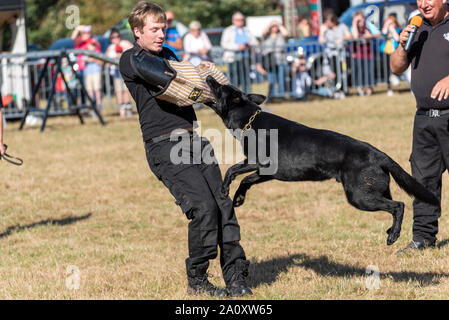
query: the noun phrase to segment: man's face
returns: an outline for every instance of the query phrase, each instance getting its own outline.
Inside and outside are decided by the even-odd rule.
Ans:
[[[417,5],[420,12],[423,16],[425,18],[432,22],[438,20],[442,17],[443,17],[446,12],[445,4],[445,0],[417,0]]]
[[[201,31],[202,30],[198,27],[193,27],[189,29],[191,34],[195,36],[196,37],[198,37],[200,35]]]
[[[166,14],[167,26],[169,29],[172,25],[174,18],[174,13],[171,11],[167,11]]]
[[[243,27],[244,23],[244,16],[242,15],[236,15],[233,19],[232,21],[233,25],[239,28]]]
[[[146,18],[146,22],[141,31],[135,26],[134,31],[135,35],[139,38],[136,42],[143,48],[150,51],[157,52],[162,52],[162,46],[165,40],[165,36],[166,24],[165,22],[154,22],[153,19],[155,17],[147,16]]]

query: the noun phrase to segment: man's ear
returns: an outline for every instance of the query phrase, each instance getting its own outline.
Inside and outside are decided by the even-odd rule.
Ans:
[[[134,27],[133,30],[133,35],[138,38],[140,38],[141,31],[138,27]]]
[[[266,99],[266,96],[258,94],[248,94],[247,96],[249,100],[259,105],[263,103]]]

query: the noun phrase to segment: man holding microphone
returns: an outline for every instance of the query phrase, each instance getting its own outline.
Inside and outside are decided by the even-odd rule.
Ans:
[[[416,99],[417,110],[414,122],[412,152],[410,158],[412,175],[432,192],[441,200],[442,173],[449,168],[449,26],[449,14],[446,0],[416,0],[422,21],[421,27],[419,22],[414,25],[410,24],[400,33],[400,44],[392,55],[390,66],[393,73],[401,74],[411,65],[411,87]],[[435,246],[438,229],[438,218],[442,215],[439,207],[427,204],[415,199],[413,205],[414,210],[413,239],[406,247],[398,252],[419,250]]]

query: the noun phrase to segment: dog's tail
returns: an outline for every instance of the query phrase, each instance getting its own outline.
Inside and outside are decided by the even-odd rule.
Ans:
[[[403,169],[401,166],[392,159],[386,155],[386,158],[381,165],[382,169],[390,173],[394,179],[403,190],[408,194],[424,202],[440,207],[440,202],[437,197]]]

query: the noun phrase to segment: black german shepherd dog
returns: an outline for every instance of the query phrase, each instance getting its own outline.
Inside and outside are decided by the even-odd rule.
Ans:
[[[247,159],[230,167],[225,175],[222,190],[223,195],[227,196],[229,192],[229,185],[236,176],[245,173],[256,171],[243,179],[234,196],[234,206],[239,206],[243,204],[247,192],[252,185],[275,179],[283,181],[321,181],[334,178],[342,183],[348,202],[358,209],[368,211],[386,211],[393,215],[393,224],[387,231],[388,235],[387,244],[391,245],[399,238],[400,234],[404,211],[404,206],[402,202],[393,201],[390,192],[390,174],[402,189],[410,195],[430,204],[440,206],[439,200],[421,184],[412,177],[387,155],[369,144],[332,131],[316,129],[291,121],[273,114],[259,111],[259,105],[265,100],[265,96],[254,94],[245,94],[233,86],[219,84],[213,77],[208,76],[206,80],[216,99],[216,103],[208,104],[222,119],[226,127],[233,130],[243,129],[249,123],[255,131],[262,129],[268,130],[278,129],[278,145],[277,170],[274,174],[266,175],[261,174],[262,168],[267,165],[257,159],[251,163],[248,159],[248,147],[243,144],[243,149]],[[256,134],[257,140],[261,138]]]

